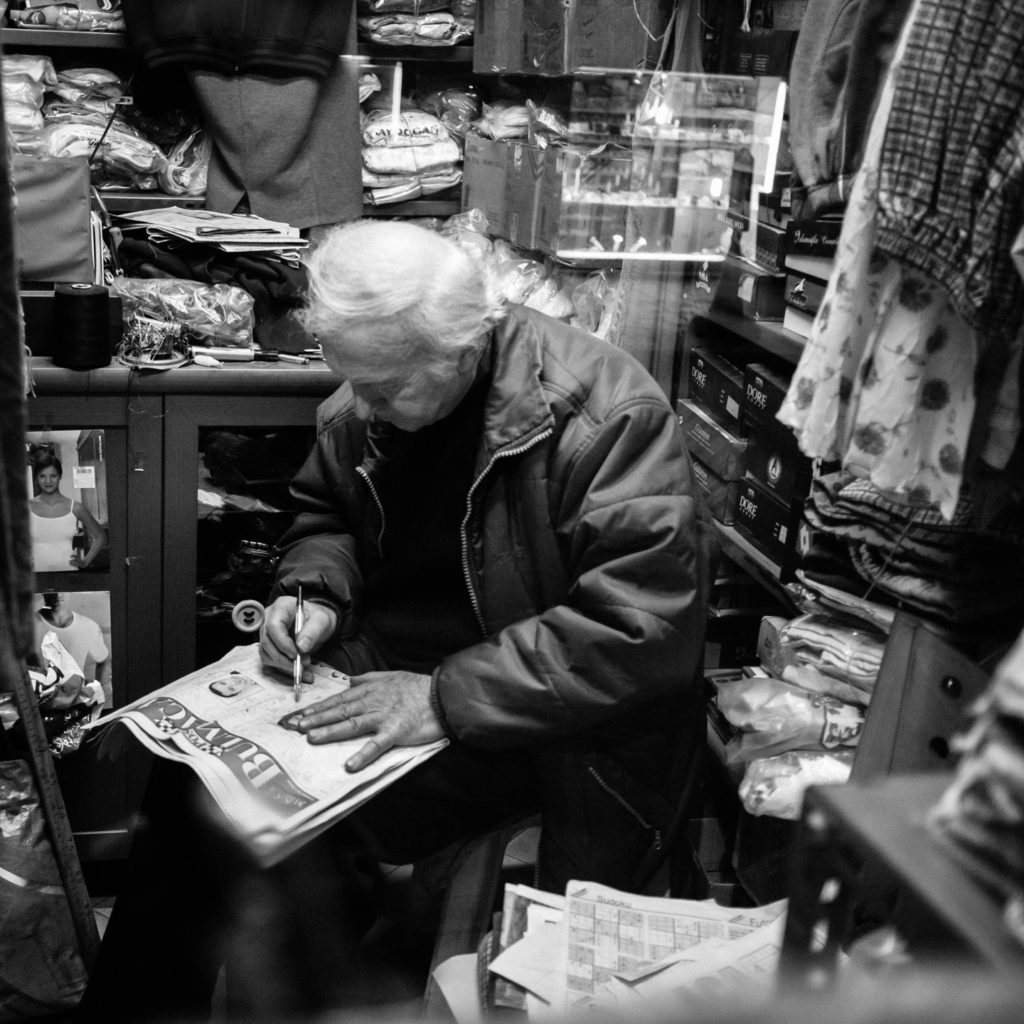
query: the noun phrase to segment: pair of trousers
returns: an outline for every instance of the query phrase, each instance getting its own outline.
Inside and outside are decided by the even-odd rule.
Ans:
[[[478,835],[536,810],[537,778],[527,756],[481,753],[455,742],[273,868],[261,869],[231,833],[196,776],[186,766],[154,758],[124,878],[78,1016],[87,1021],[188,1022],[208,1019],[218,972],[227,961],[232,1002],[240,1018],[264,1021],[297,1021],[336,1009],[380,1002],[379,994],[366,989],[360,966],[359,944],[375,917],[368,864],[416,862],[462,838]]]

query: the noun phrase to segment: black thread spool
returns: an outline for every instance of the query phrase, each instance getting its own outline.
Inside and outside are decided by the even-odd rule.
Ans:
[[[88,370],[109,365],[112,357],[111,306],[109,292],[106,286],[86,283],[59,283],[54,286],[53,307],[53,335],[52,358],[55,365],[76,370]]]

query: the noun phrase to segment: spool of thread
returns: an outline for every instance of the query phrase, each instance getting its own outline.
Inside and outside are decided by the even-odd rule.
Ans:
[[[55,365],[76,370],[88,370],[109,365],[112,357],[111,310],[109,291],[105,286],[87,283],[59,283],[54,286],[53,309],[53,335],[52,358]]]

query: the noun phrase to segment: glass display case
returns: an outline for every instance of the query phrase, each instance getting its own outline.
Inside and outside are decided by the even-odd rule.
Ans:
[[[125,857],[130,829],[129,808],[134,803],[140,759],[132,749],[125,758],[106,758],[95,742],[81,742],[80,724],[95,711],[124,705],[154,686],[160,671],[160,487],[161,483],[160,402],[140,395],[127,402],[122,396],[62,394],[38,396],[29,402],[25,453],[35,584],[32,611],[36,638],[29,665],[41,672],[56,659],[67,671],[55,694],[40,694],[40,708],[73,832],[83,860],[110,860]],[[83,680],[74,694],[67,688],[77,675]]]
[[[782,131],[786,84],[779,78],[595,69],[573,79],[565,146],[547,148],[540,187],[538,247],[561,259],[683,261],[722,260],[735,246],[734,234],[757,222],[758,194],[772,190]]]
[[[287,486],[315,443],[317,396],[295,396],[286,401],[268,396],[206,396],[172,395],[165,398],[167,467],[164,506],[166,533],[164,631],[167,639],[161,681],[165,684],[221,657],[233,647],[258,640],[259,610],[269,595],[276,563],[275,544],[290,524],[294,514]]]

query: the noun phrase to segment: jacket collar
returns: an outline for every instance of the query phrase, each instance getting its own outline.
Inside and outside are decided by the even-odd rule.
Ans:
[[[509,308],[506,318],[493,329],[490,343],[493,377],[484,412],[484,442],[487,454],[491,455],[507,447],[520,445],[552,425],[553,415],[544,393],[541,381],[541,352],[540,335],[524,310],[514,306]]]

